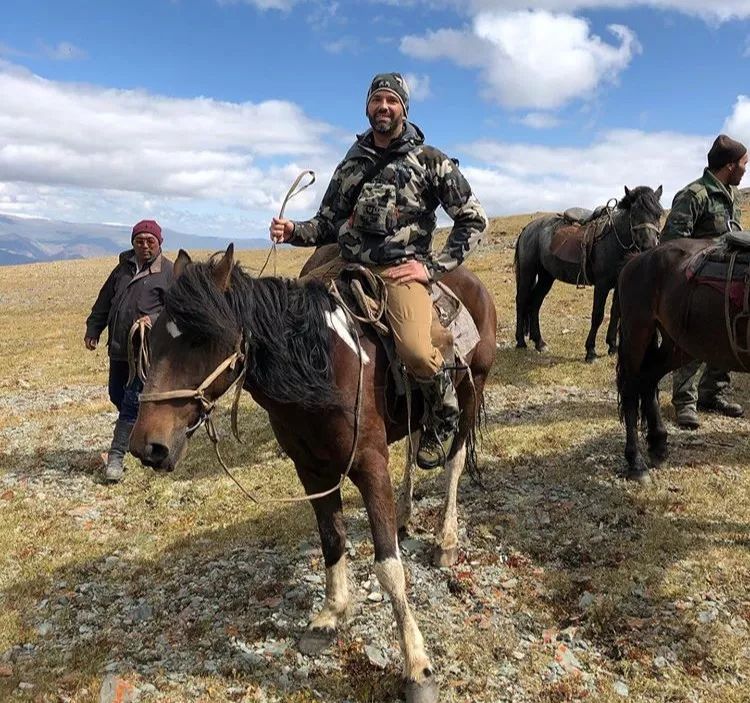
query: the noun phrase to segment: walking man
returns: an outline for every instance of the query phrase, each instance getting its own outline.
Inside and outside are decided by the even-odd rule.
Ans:
[[[172,262],[162,255],[161,246],[163,241],[161,228],[155,220],[142,220],[133,227],[131,240],[134,247],[120,254],[118,262],[101,289],[87,321],[84,342],[87,350],[96,350],[102,330],[108,328],[109,382],[109,396],[119,413],[115,426],[104,477],[106,482],[115,483],[121,480],[123,473],[123,460],[128,448],[130,434],[136,419],[138,408],[138,396],[143,385],[137,375],[128,386],[129,369],[128,358],[129,331],[135,322],[142,320],[150,327],[163,307],[166,291],[172,280]]]

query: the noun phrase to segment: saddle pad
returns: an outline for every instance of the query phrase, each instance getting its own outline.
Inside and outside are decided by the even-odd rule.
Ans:
[[[686,266],[686,279],[696,285],[707,285],[722,294],[726,293],[729,264],[732,252],[723,242],[701,250],[691,257]],[[750,269],[750,251],[740,253],[736,258],[731,280],[729,284],[729,295],[732,306],[737,310],[742,310]]]
[[[480,338],[476,325],[471,315],[466,307],[448,287],[438,282],[431,285],[431,294],[435,315],[442,325],[449,331],[453,338],[454,352],[459,359],[465,359],[478,343]]]

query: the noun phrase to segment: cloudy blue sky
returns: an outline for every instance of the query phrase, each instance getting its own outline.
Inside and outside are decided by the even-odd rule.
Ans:
[[[407,75],[412,93],[411,119],[423,129],[429,141],[457,158],[490,215],[595,205],[621,193],[623,185],[664,185],[667,206],[677,189],[700,174],[712,139],[722,130],[750,144],[750,0],[339,0],[132,0],[128,2],[69,0],[4,0],[0,28],[0,213],[79,221],[127,223],[154,216],[165,226],[186,232],[249,237],[265,236],[268,222],[297,172],[310,167],[319,175],[317,185],[292,202],[291,216],[311,216],[334,168],[356,133],[365,127],[364,98],[370,78],[375,72],[397,70]]]

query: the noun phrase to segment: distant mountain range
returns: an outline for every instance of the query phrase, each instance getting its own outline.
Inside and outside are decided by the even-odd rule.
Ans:
[[[8,265],[105,256],[119,253],[130,246],[131,227],[114,225],[72,223],[54,220],[23,218],[0,214],[0,265]],[[225,248],[229,241],[234,241],[237,248],[266,248],[270,243],[265,239],[246,239],[234,236],[224,238],[194,235],[164,229],[165,248],[172,250],[183,248],[188,250],[199,249],[217,250]]]

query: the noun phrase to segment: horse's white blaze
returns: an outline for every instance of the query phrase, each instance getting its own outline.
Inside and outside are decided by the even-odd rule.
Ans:
[[[349,327],[346,315],[339,306],[332,312],[325,311],[325,317],[328,325],[357,355],[358,349],[357,341],[353,337]],[[370,359],[365,350],[362,350],[362,359],[364,364],[370,363]]]
[[[406,597],[405,579],[402,563],[399,558],[390,558],[375,563],[374,570],[381,586],[390,597],[397,623],[404,660],[404,678],[419,683],[423,682],[432,671],[432,667],[424,649],[423,638],[409,607]]]
[[[447,487],[444,507],[443,524],[439,542],[440,549],[447,550],[458,546],[457,503],[457,490],[460,476],[464,468],[466,456],[466,446],[465,441],[453,458],[447,463],[445,471],[446,473]]]
[[[180,329],[177,326],[174,321],[170,320],[167,323],[166,328],[171,337],[178,338],[182,333]]]
[[[312,618],[310,625],[314,628],[336,629],[348,606],[348,588],[346,562],[345,553],[336,564],[326,569],[326,587],[325,602],[321,611]]]

